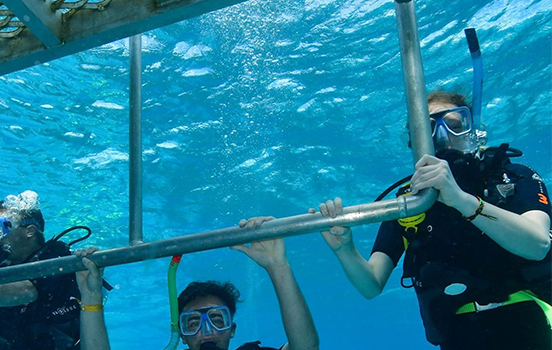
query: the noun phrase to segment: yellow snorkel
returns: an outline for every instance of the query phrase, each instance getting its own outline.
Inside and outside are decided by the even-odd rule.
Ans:
[[[176,272],[181,259],[182,255],[176,255],[172,257],[169,267],[167,278],[168,284],[169,300],[170,304],[171,326],[171,336],[169,344],[163,350],[173,350],[177,347],[179,340],[180,333],[178,323],[178,301],[176,283]]]

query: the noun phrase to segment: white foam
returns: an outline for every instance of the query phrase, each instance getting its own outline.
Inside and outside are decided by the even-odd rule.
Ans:
[[[290,40],[277,40],[274,45],[277,47],[282,47],[292,45],[294,42]]]
[[[174,49],[173,50],[173,55],[183,57],[190,47],[190,45],[185,42],[180,42],[176,44]]]
[[[190,58],[204,56],[209,52],[213,51],[211,48],[205,45],[196,45],[191,47],[190,47],[184,56],[184,59],[188,59]]]
[[[161,66],[161,62],[156,62],[149,66],[149,69],[153,70],[154,69],[159,69]]]
[[[86,165],[94,169],[100,168],[104,167],[109,164],[118,161],[128,161],[128,154],[116,150],[111,148],[109,148],[99,153],[93,154],[88,156],[74,160],[73,163]]]
[[[101,70],[101,67],[99,65],[85,64],[81,64],[81,67],[86,70]]]
[[[123,110],[124,108],[124,107],[120,105],[115,103],[98,100],[93,103],[92,106],[99,108],[113,109],[116,110]]]
[[[76,138],[83,138],[85,134],[72,132],[68,132],[63,135],[66,136]]]
[[[270,90],[275,89],[292,88],[296,88],[300,86],[299,84],[292,79],[288,78],[282,78],[284,79],[279,79],[275,81],[268,85],[267,89]]]
[[[310,108],[315,101],[315,99],[312,99],[310,100],[301,106],[297,109],[297,112],[302,113],[300,112],[304,112],[309,108]]]
[[[192,77],[208,75],[213,73],[212,69],[208,68],[201,68],[199,69],[192,69],[188,70],[183,73],[182,74],[183,77]]]
[[[550,1],[535,2],[531,0],[496,0],[490,2],[482,8],[472,17],[467,26],[480,29],[498,28],[498,30],[504,30],[521,25],[531,18],[542,12],[550,11],[552,6]]]
[[[321,94],[328,93],[336,91],[336,88],[332,87],[328,87],[330,88],[325,88],[320,90],[315,93],[316,94]]]
[[[325,7],[335,1],[333,0],[309,0],[305,1],[305,11],[318,10]]]
[[[155,145],[158,147],[167,149],[171,149],[178,148],[179,146],[179,144],[173,141],[166,141]]]

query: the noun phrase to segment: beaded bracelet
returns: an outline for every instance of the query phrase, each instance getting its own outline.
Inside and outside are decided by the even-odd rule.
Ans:
[[[486,214],[482,213],[483,210],[485,205],[482,199],[478,196],[475,197],[479,200],[479,205],[475,212],[472,216],[468,216],[470,217],[463,216],[464,219],[468,221],[472,221],[473,220],[479,215],[483,216],[491,220],[496,221],[497,221],[497,218],[493,216]]]

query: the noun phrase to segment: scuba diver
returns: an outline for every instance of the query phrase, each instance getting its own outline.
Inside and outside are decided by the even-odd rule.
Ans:
[[[551,211],[547,190],[540,176],[532,169],[524,165],[511,163],[510,158],[521,154],[504,143],[499,147],[482,147],[481,132],[477,130],[469,106],[461,94],[438,91],[428,95],[429,115],[436,156],[424,155],[417,163],[410,183],[399,189],[398,196],[413,195],[426,188],[436,188],[439,192],[438,200],[428,211],[417,216],[381,223],[369,260],[364,259],[353,244],[351,228],[335,227],[322,233],[323,238],[335,253],[351,283],[369,300],[381,294],[400,258],[405,253],[401,283],[405,287],[413,287],[417,295],[427,340],[445,350],[478,350],[501,349],[548,350],[552,349],[551,266],[550,249],[551,239],[549,235]],[[333,217],[342,213],[343,205],[340,197],[319,205],[322,215]]]
[[[195,281],[187,286],[178,298],[178,326],[181,340],[191,350],[228,350],[237,328],[234,317],[240,292],[229,282],[222,283],[214,281],[199,282]],[[276,239],[253,243],[249,246],[243,245],[235,246],[230,248],[243,252],[268,272],[274,287],[280,306],[282,321],[288,342],[278,349],[283,350],[319,350],[319,341],[312,317],[286,257],[284,239]],[[81,350],[106,350],[110,349],[101,302],[101,280],[102,270],[86,257],[98,250],[93,247],[77,251],[75,255],[83,257],[83,263],[88,270],[77,272],[77,280],[82,296],[83,309],[90,312],[81,312]],[[245,229],[254,229],[274,217],[258,217],[247,220],[241,220],[239,226]],[[274,348],[261,346],[259,341],[244,343],[236,350],[277,350]]]
[[[74,274],[47,276],[30,280],[8,283],[0,285],[0,350],[57,350],[78,349],[79,333],[79,306],[75,299],[80,297]],[[26,191],[18,195],[10,195],[0,202],[0,267],[8,266],[70,255],[69,245],[57,240],[44,241],[44,221],[37,194],[32,191]]]

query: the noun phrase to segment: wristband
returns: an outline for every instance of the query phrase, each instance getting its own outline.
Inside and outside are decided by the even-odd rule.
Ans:
[[[483,210],[485,206],[485,204],[482,199],[478,196],[475,197],[479,200],[479,205],[478,207],[473,215],[468,217],[464,216],[462,217],[466,220],[471,222],[473,220],[479,215],[483,216],[491,220],[496,221],[497,221],[497,218],[493,216],[486,214],[482,213]]]
[[[103,309],[103,305],[101,304],[94,304],[90,305],[82,303],[79,299],[73,298],[76,300],[80,307],[81,311],[102,311]]]

